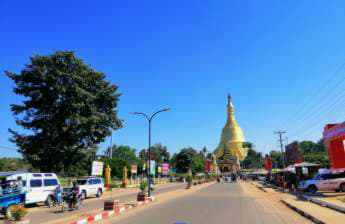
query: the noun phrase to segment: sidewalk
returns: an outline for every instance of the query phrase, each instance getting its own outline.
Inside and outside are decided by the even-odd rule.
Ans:
[[[326,207],[321,206],[312,202],[305,200],[306,197],[301,193],[291,193],[289,192],[285,193],[277,189],[279,188],[274,189],[270,187],[264,185],[258,182],[256,182],[251,184],[255,186],[259,189],[264,189],[268,195],[280,198],[281,202],[282,202],[287,206],[302,215],[311,220],[315,223],[336,224],[345,224],[345,214],[331,209]],[[326,200],[329,202],[335,203],[335,201],[331,199],[319,198],[317,199]],[[341,203],[343,202],[338,202]]]

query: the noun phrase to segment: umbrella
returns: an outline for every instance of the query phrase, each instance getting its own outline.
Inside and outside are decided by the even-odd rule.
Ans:
[[[303,162],[293,165],[296,167],[314,167],[319,166],[321,165],[313,163],[307,162]]]

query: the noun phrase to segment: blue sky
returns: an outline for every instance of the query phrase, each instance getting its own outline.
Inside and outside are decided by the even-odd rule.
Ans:
[[[119,117],[124,120],[124,127],[113,135],[115,143],[129,145],[141,150],[147,146],[147,124],[143,118],[128,114],[134,111],[151,113],[165,107],[172,107],[170,112],[160,114],[153,122],[152,141],[166,144],[171,152],[190,146],[200,149],[205,146],[212,151],[219,142],[221,130],[226,121],[226,96],[229,91],[233,97],[237,119],[244,132],[246,139],[254,143],[259,151],[266,152],[278,148],[277,136],[273,132],[277,130],[286,130],[289,141],[307,139],[316,140],[321,138],[323,126],[327,123],[344,121],[345,37],[345,2],[341,1],[146,1],[26,1],[6,0],[0,2],[0,81],[1,85],[0,106],[0,146],[16,147],[8,141],[8,128],[19,130],[9,109],[10,103],[18,103],[22,99],[12,93],[13,83],[3,74],[4,70],[19,72],[33,54],[49,54],[57,50],[72,50],[94,68],[105,73],[108,80],[117,85],[122,94],[119,106]],[[1,156],[18,156],[15,151],[1,149]],[[105,148],[109,143],[108,138],[100,147]]]

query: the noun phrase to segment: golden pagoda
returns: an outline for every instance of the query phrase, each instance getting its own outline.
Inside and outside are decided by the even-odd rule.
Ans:
[[[247,155],[247,149],[242,145],[245,141],[244,136],[242,130],[238,125],[235,119],[234,112],[234,107],[232,103],[231,95],[228,95],[227,114],[227,121],[222,131],[221,139],[219,144],[217,148],[216,148],[214,152],[216,156],[218,163],[219,168],[221,172],[238,172],[240,168],[239,161],[244,160]]]

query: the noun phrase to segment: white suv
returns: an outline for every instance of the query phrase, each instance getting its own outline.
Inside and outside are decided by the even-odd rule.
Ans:
[[[299,189],[310,192],[310,193],[314,193],[317,191],[341,191],[345,192],[345,172],[333,174],[329,171],[330,172],[318,173],[317,173],[312,179],[304,181],[299,182]]]
[[[104,184],[102,178],[94,176],[91,176],[87,177],[82,177],[77,180],[79,186],[82,200],[92,195],[94,195],[97,197],[101,197],[104,191]]]

